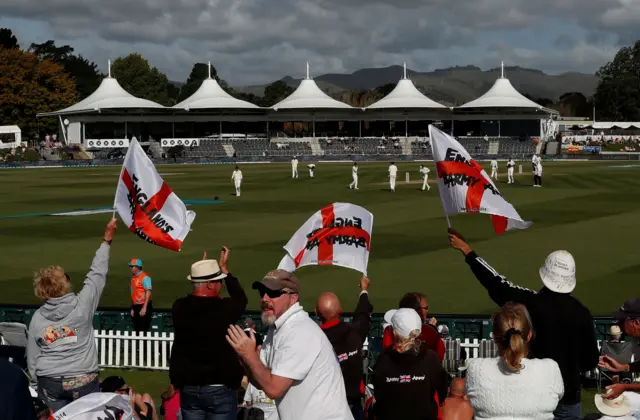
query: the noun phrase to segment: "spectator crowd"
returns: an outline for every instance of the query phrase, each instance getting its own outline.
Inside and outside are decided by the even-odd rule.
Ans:
[[[406,293],[398,303],[398,308],[386,312],[380,355],[371,369],[366,364],[373,308],[368,295],[376,283],[361,277],[357,302],[352,321],[343,323],[340,297],[328,291],[318,297],[314,310],[319,322],[314,321],[298,301],[304,289],[295,274],[277,268],[251,285],[260,298],[262,323],[268,330],[262,337],[251,320],[241,320],[248,303],[247,293],[230,270],[230,250],[223,246],[219,260],[203,258],[192,265],[187,279],[192,285],[191,293],[173,302],[174,339],[167,387],[157,407],[151,395],[133,389],[122,376],[100,377],[92,321],[106,283],[112,244],[117,226],[114,218],[109,223],[80,291],[73,292],[73,281],[61,266],[49,266],[36,272],[33,292],[44,303],[35,313],[29,326],[24,369],[19,360],[0,357],[0,419],[115,419],[226,420],[238,419],[299,420],[358,420],[559,419],[640,419],[639,386],[633,382],[633,374],[640,372],[640,361],[630,362],[608,355],[600,355],[593,319],[588,309],[572,294],[576,286],[576,263],[568,251],[552,251],[538,272],[543,286],[538,292],[514,285],[482,259],[458,232],[449,229],[450,245],[461,252],[470,269],[497,307],[492,317],[492,337],[498,350],[496,358],[471,358],[453,375],[443,367],[448,329],[430,317],[427,296],[417,292]],[[132,316],[139,331],[147,328],[147,312],[151,313],[151,279],[142,269],[142,260],[131,259]],[[640,339],[640,299],[629,299],[616,311],[612,342],[619,345]],[[598,368],[611,374],[611,380],[594,401],[599,413],[582,413],[581,385],[584,374]],[[226,287],[229,297],[220,295]]]

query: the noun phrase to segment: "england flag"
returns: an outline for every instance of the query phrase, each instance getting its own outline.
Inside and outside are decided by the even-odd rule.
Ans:
[[[481,166],[476,162],[456,139],[429,124],[429,132],[437,172],[440,197],[446,214],[451,215],[459,213],[490,213],[496,234],[500,234],[512,229],[525,229],[531,226],[532,222],[522,220],[513,206],[506,201],[493,182]]]

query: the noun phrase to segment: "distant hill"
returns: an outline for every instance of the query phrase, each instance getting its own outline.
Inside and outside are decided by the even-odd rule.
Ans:
[[[449,106],[458,105],[474,99],[486,92],[500,75],[500,68],[484,71],[474,66],[457,66],[452,68],[440,69],[430,72],[420,72],[407,69],[407,75],[421,91],[432,99]],[[557,75],[549,75],[539,70],[516,67],[505,67],[505,75],[517,90],[534,98],[546,98],[556,101],[562,94],[570,92],[580,92],[589,97],[594,94],[598,81],[598,76],[576,72],[570,72]],[[350,74],[325,74],[313,78],[321,89],[332,96],[337,97],[350,90],[370,90],[388,83],[396,83],[403,75],[403,66],[389,66],[391,67],[362,69]],[[266,85],[235,87],[237,91],[262,95]],[[300,80],[286,76],[282,80],[296,88]]]

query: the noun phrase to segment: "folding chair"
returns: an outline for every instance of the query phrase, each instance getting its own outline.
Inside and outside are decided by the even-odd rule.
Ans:
[[[635,355],[639,349],[635,342],[631,341],[620,342],[602,341],[600,356],[608,356],[621,363],[629,364],[635,360]],[[631,383],[633,380],[633,374],[627,372],[621,373],[612,372],[598,367],[596,372],[597,378],[597,388],[599,393],[603,386],[611,383],[613,376],[618,375],[621,383]]]
[[[12,322],[0,322],[0,356],[19,366],[25,371],[27,367],[26,360],[26,349],[28,341],[28,329],[25,324]]]

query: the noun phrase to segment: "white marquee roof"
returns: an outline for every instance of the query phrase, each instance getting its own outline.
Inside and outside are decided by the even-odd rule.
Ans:
[[[378,109],[401,108],[433,108],[448,109],[447,107],[434,101],[423,94],[416,88],[412,81],[407,78],[406,73],[406,62],[404,68],[404,75],[393,90],[388,95],[367,107],[366,109]]]
[[[177,104],[172,108],[191,109],[211,109],[215,108],[230,109],[260,109],[257,105],[235,98],[225,91],[211,75],[210,70],[210,62],[209,64],[209,77],[203,81],[197,91],[188,98]]]
[[[307,62],[307,75],[306,79],[302,80],[297,89],[289,96],[273,106],[272,109],[276,110],[281,109],[352,109],[350,105],[334,99],[322,91],[317,85],[309,76],[309,66]]]
[[[101,109],[126,109],[163,108],[163,106],[152,101],[136,97],[132,95],[122,88],[116,79],[111,77],[110,70],[110,61],[109,64],[109,76],[103,80],[100,85],[91,95],[79,102],[71,106],[61,110],[53,112],[40,114],[44,116],[79,113],[91,111],[98,111]]]
[[[504,68],[503,66],[502,75],[487,92],[478,98],[458,107],[462,109],[469,108],[530,108],[542,110],[549,113],[557,114],[559,112],[544,107],[527,98],[515,89],[508,79],[504,77]]]
[[[590,127],[594,129],[607,129],[618,128],[622,129],[635,128],[640,128],[640,122],[594,122]],[[584,126],[585,128],[589,126]]]

